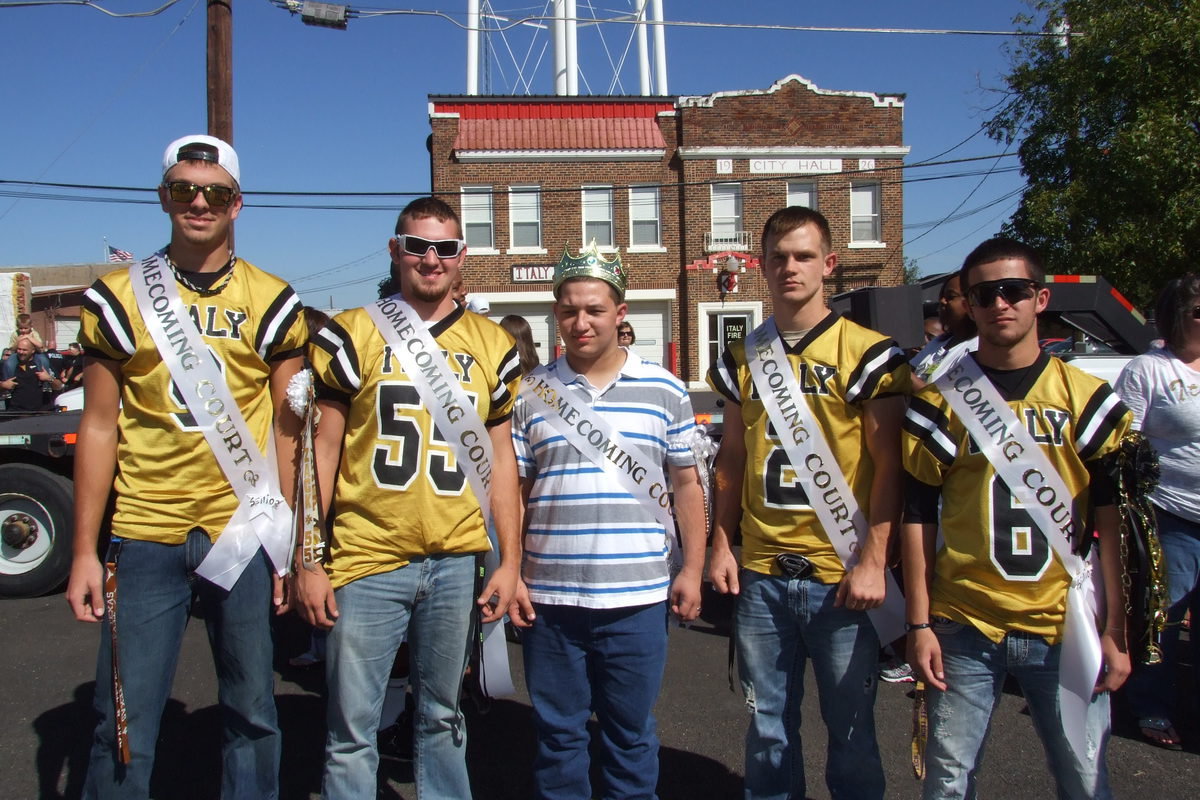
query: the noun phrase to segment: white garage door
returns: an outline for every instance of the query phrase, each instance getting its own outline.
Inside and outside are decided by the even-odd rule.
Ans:
[[[634,351],[645,360],[667,367],[667,344],[669,340],[668,320],[669,303],[665,301],[644,301],[630,300],[628,304],[628,311],[626,319],[631,325],[635,333]]]
[[[79,335],[80,321],[78,317],[66,317],[60,316],[55,319],[56,339],[56,348],[60,350],[66,350],[71,342],[78,341]]]
[[[505,315],[513,314],[523,317],[530,325],[539,359],[543,364],[553,360],[557,340],[550,302],[526,303],[490,302],[489,318],[498,324]]]

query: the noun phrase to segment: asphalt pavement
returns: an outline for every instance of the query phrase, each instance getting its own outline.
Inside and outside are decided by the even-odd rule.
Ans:
[[[6,689],[0,695],[0,761],[4,766],[0,799],[79,798],[94,721],[91,709],[98,627],[74,622],[61,594],[36,599],[0,601],[0,672]],[[740,695],[730,691],[727,676],[728,635],[717,598],[705,598],[706,619],[689,629],[672,628],[666,678],[656,711],[661,741],[659,795],[664,800],[740,798],[743,736],[747,718]],[[220,761],[219,712],[212,664],[202,622],[190,625],[162,729],[153,788],[154,798],[209,800],[218,796]],[[294,617],[279,626],[277,641],[277,700],[283,732],[282,796],[286,799],[319,796],[324,730],[321,668],[293,669],[285,659],[305,649],[308,635]],[[523,800],[529,796],[533,741],[528,701],[523,689],[513,698],[494,700],[485,715],[468,702],[468,759],[477,800]],[[1174,720],[1188,742],[1185,752],[1169,752],[1141,743],[1118,698],[1109,762],[1115,796],[1142,800],[1196,797],[1200,779],[1200,727],[1194,718]],[[995,715],[980,782],[981,796],[1009,798],[1050,798],[1055,795],[1040,745],[1018,694],[1007,690]],[[920,795],[910,768],[911,684],[880,684],[876,715],[889,797],[912,798]],[[810,675],[804,702],[802,730],[810,798],[828,798],[823,778],[825,736]],[[413,800],[412,765],[385,761],[380,770],[380,798]],[[510,645],[510,658],[518,687],[523,685],[519,647]]]

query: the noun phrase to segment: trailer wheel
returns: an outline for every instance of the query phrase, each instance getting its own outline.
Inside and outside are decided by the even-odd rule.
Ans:
[[[44,594],[60,587],[68,576],[71,562],[73,531],[73,485],[69,480],[38,466],[26,464],[0,464],[0,596],[27,597]]]

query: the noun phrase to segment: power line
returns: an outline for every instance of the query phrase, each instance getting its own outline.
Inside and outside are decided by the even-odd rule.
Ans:
[[[1011,192],[1005,192],[995,199],[966,211],[963,211],[952,216],[933,219],[929,222],[913,222],[905,225],[905,230],[910,230],[922,228],[935,228],[939,225],[949,222],[959,222],[968,217],[972,217],[981,211],[985,211],[996,205],[1019,196],[1025,188],[1016,188]],[[904,243],[906,246],[917,240],[913,239]]]
[[[639,19],[636,14],[621,13],[617,16],[600,19],[585,17],[573,17],[559,18],[552,15],[532,15],[510,19],[494,28],[482,27],[473,28],[449,13],[436,10],[367,8],[347,8],[347,16],[351,18],[368,18],[390,16],[420,16],[440,18],[463,30],[504,31],[531,23],[552,23],[559,19],[576,22],[584,25],[605,23],[685,28],[790,32],[881,34],[912,35],[1024,36],[1043,37],[1081,36],[1082,32],[1072,31],[1067,33],[1024,30],[931,29],[923,28],[831,26],[817,26],[666,20]],[[268,0],[274,5],[295,14],[301,4],[295,0]]]
[[[0,8],[13,7],[58,6],[82,6],[89,7],[113,18],[141,18],[155,16],[162,13],[181,0],[170,0],[160,7],[149,11],[119,13],[111,11],[89,0],[7,0],[0,3]]]
[[[38,176],[39,180],[44,175],[93,128],[102,115],[113,102],[127,92],[137,77],[142,73],[149,64],[157,58],[159,53],[167,43],[181,28],[191,16],[198,5],[199,0],[193,0],[193,4],[176,24],[115,91],[105,99],[92,117],[81,126],[75,136],[42,170]],[[0,215],[0,222],[18,205],[20,198],[16,198]],[[179,0],[174,0],[159,10],[164,10]]]
[[[948,222],[956,222],[965,219],[1021,194],[1024,191],[1022,187],[1003,194],[999,197],[980,206],[950,216],[942,217],[937,220],[915,223],[909,223],[902,226],[906,230],[935,227]],[[907,245],[916,240],[915,238],[905,243]]]
[[[311,288],[304,288],[300,290],[309,293],[314,293],[327,291],[370,282],[379,282],[385,276],[378,274],[354,280],[342,282],[337,284],[326,286]]]
[[[938,161],[926,161],[868,170],[844,170],[834,173],[784,173],[750,177],[652,183],[614,184],[608,188],[622,190],[635,186],[642,188],[682,188],[734,182],[741,183],[756,183],[792,179],[813,179],[820,177],[860,175],[865,172],[881,173],[980,162],[1014,157],[1013,152]],[[256,190],[242,192],[247,197],[347,198],[408,198],[429,195],[430,191],[298,191]],[[158,191],[156,187],[148,187],[0,179],[0,185],[96,191],[112,191],[144,194]],[[253,203],[254,207],[277,208],[352,209],[381,210],[394,207],[390,205],[367,206],[327,205],[292,205]],[[883,182],[895,184],[970,177],[981,174],[978,170],[909,178]],[[548,195],[579,192],[578,186],[541,187],[537,194]],[[998,167],[994,165],[986,174],[1016,171],[1018,167]],[[488,193],[494,196],[508,194],[508,189],[491,189]],[[110,198],[115,202],[158,202]],[[67,199],[67,196],[46,196],[50,199]],[[0,195],[13,193],[0,188]],[[455,191],[437,194],[459,194]]]
[[[998,213],[977,227],[968,232],[958,239],[934,251],[912,258],[916,261],[941,253],[962,242],[969,238],[1001,217],[1009,213],[1009,211],[1016,207],[1017,203],[1012,203],[1005,207]]]
[[[360,257],[328,269],[323,269],[294,278],[289,279],[289,283],[293,285],[308,280],[329,275],[359,264],[387,252],[387,247],[380,248]],[[304,289],[307,291],[318,291],[316,290]],[[338,284],[341,285],[350,285],[348,284]]]
[[[348,211],[399,211],[404,204],[398,200],[431,195],[428,190],[388,194],[399,201],[374,204],[352,203],[280,203],[246,202],[246,208],[281,210]],[[158,205],[158,199],[125,198],[90,195],[73,195],[22,190],[0,190],[0,196],[20,199],[140,205]],[[877,181],[880,186],[969,178],[983,174],[994,175],[1018,172],[1020,168],[1015,166],[986,172],[976,171],[912,178]],[[662,184],[637,184],[635,188],[672,188],[734,182],[747,184],[750,180],[737,181],[711,181]],[[580,187],[542,188],[539,193],[552,199],[557,195],[579,193]],[[779,174],[752,182],[809,179],[815,176],[806,173],[794,175]],[[624,185],[610,185],[609,190],[616,191],[632,188]],[[491,191],[492,196],[509,194],[507,190],[501,189]],[[458,191],[431,193],[440,196],[458,195]],[[152,192],[153,188],[127,191]],[[304,193],[292,193],[298,196],[309,196]],[[244,193],[250,195],[264,193]]]
[[[905,248],[928,235],[945,223],[954,219],[961,219],[961,217],[956,218],[955,216],[963,206],[983,185],[991,175],[996,174],[996,167],[999,162],[998,158],[982,176],[978,182],[967,194],[945,217],[928,227],[925,231],[903,244]],[[1013,155],[1012,150],[1014,142],[1000,157]],[[1008,196],[1013,196],[1024,191],[1019,189],[1012,192]],[[893,256],[889,256],[889,263]]]
[[[345,194],[312,192],[245,192],[245,196],[264,195],[280,195],[298,197],[333,197],[380,196],[396,198],[396,202],[373,203],[290,203],[246,202],[246,208],[282,210],[349,211],[399,211],[404,204],[403,199],[431,195],[428,190],[379,193],[349,193]],[[76,195],[0,188],[0,196],[20,199],[141,205],[158,205],[158,198],[117,197],[94,195]],[[814,178],[813,173],[793,174],[776,174],[766,177],[733,181],[712,180],[653,184],[636,183],[637,188],[676,188],[711,185],[717,183],[753,183],[799,179],[810,180]],[[1018,172],[1021,168],[1013,166],[985,171],[968,171],[929,176],[876,181],[877,185],[884,186],[968,178],[983,175],[996,175]],[[566,194],[574,196],[580,192],[580,186],[568,187],[542,187],[538,193],[546,200],[553,201],[554,197]],[[59,186],[74,189],[90,188],[81,185],[10,181],[0,180],[0,184]],[[91,187],[92,189],[134,192],[146,194],[157,190],[148,188],[109,187]],[[508,189],[494,189],[489,192],[478,192],[499,196],[508,195]],[[631,185],[609,185],[611,191],[628,190]],[[460,193],[456,191],[431,193],[440,196],[452,196]]]

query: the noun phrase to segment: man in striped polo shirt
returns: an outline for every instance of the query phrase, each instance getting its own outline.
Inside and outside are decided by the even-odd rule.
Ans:
[[[660,686],[666,660],[667,608],[686,621],[698,615],[706,533],[702,494],[690,444],[697,434],[690,402],[681,380],[617,344],[617,328],[626,316],[626,277],[618,257],[605,262],[593,247],[576,258],[565,252],[555,272],[555,315],[567,354],[525,377],[514,409],[513,434],[526,510],[525,553],[518,596],[527,590],[535,616],[521,618],[515,602],[509,613],[523,630],[526,681],[534,712],[538,746],[533,770],[536,798],[622,797],[654,798],[658,772],[658,744],[652,711]],[[590,790],[587,723],[594,711],[600,724],[602,787]],[[682,568],[672,581],[670,565],[675,544],[669,490],[673,490],[682,544]]]

